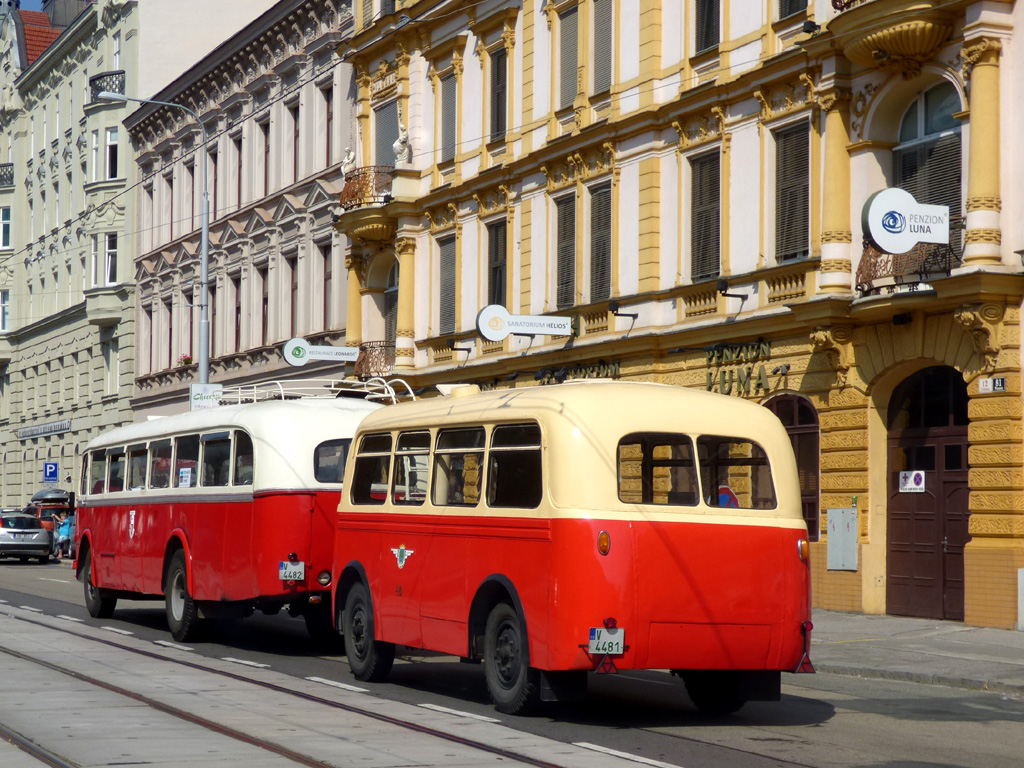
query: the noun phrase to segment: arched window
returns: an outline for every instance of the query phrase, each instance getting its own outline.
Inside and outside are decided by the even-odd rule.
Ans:
[[[946,80],[915,97],[905,113],[900,126],[899,143],[893,150],[895,185],[911,193],[919,203],[948,206],[953,223],[962,215],[961,184],[961,136],[960,121],[953,115],[961,110],[961,102],[956,88]],[[960,229],[950,229],[950,247],[959,254],[962,236]]]
[[[797,462],[801,494],[801,501],[804,519],[807,525],[809,541],[819,541],[820,513],[819,493],[820,431],[816,411],[809,401],[796,395],[781,395],[765,403],[766,407],[778,417],[785,427],[792,443]]]
[[[391,268],[388,275],[384,296],[385,339],[393,343],[396,338],[397,322],[399,266],[397,260]]]

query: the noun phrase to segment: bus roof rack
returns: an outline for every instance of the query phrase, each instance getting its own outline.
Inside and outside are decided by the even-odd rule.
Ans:
[[[398,378],[387,380],[380,378],[372,378],[364,381],[351,379],[307,379],[277,380],[223,388],[215,397],[222,405],[251,403],[274,400],[311,399],[332,399],[342,397],[352,397],[378,402],[395,403],[403,399],[416,399],[414,392],[406,381]]]

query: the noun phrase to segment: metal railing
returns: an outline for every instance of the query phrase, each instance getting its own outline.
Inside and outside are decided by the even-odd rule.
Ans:
[[[354,365],[354,374],[362,379],[387,376],[393,371],[395,362],[395,347],[394,342],[386,341],[368,341],[360,344],[358,357]]]
[[[345,175],[345,184],[340,195],[340,205],[346,210],[373,205],[383,205],[391,201],[391,195],[394,167],[390,166],[368,166],[348,171]]]
[[[124,95],[125,91],[125,73],[122,69],[118,71],[104,72],[91,77],[89,81],[90,95],[91,103],[100,101],[97,95],[101,92],[107,92],[117,94]]]
[[[919,243],[904,254],[890,254],[876,250],[865,238],[863,251],[856,275],[856,289],[863,295],[879,294],[887,290],[893,293],[896,285],[924,281],[930,276],[949,276],[953,269],[961,265],[964,217],[950,217],[950,245]]]
[[[221,404],[240,404],[274,400],[313,399],[335,399],[343,397],[358,397],[373,401],[395,403],[401,398],[416,399],[408,383],[401,379],[385,380],[377,377],[359,381],[344,379],[311,379],[277,380],[223,388],[215,397]]]
[[[13,186],[14,184],[14,163],[4,163],[0,165],[0,187]]]

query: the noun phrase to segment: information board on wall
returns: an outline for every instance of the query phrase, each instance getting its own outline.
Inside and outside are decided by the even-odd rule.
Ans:
[[[827,570],[857,571],[858,566],[858,523],[856,506],[847,508],[828,508],[827,513]]]

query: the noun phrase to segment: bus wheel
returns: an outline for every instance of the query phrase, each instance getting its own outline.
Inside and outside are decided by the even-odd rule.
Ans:
[[[714,716],[721,716],[734,713],[747,702],[740,690],[740,679],[738,673],[727,671],[688,671],[681,673],[688,695],[694,705],[704,714]]]
[[[500,603],[491,610],[486,623],[484,649],[484,661],[485,675],[488,691],[497,710],[505,714],[524,714],[534,707],[539,699],[539,672],[529,667],[527,657],[527,642],[517,612],[507,603]]]
[[[167,573],[165,593],[166,618],[172,636],[178,643],[194,639],[197,633],[199,622],[197,605],[188,591],[186,562],[184,552],[180,550],[172,557]]]
[[[85,560],[83,572],[84,594],[84,602],[90,616],[94,618],[110,618],[116,606],[116,598],[105,597],[102,590],[94,586],[92,576],[92,567],[91,556],[87,553]]]
[[[384,680],[390,671],[394,660],[395,649],[393,644],[377,641],[374,636],[373,615],[365,585],[360,582],[353,585],[346,597],[344,619],[344,647],[352,673],[357,680],[369,682],[376,682]]]

